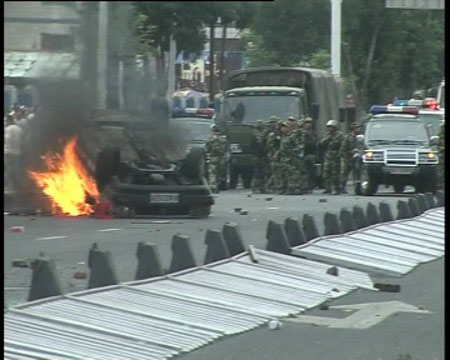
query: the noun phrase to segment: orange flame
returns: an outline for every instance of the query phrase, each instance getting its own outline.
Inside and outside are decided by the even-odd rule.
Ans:
[[[94,212],[93,207],[87,201],[86,197],[89,196],[98,203],[99,198],[99,193],[95,181],[90,177],[85,168],[77,156],[76,151],[77,138],[75,137],[68,141],[64,148],[63,155],[47,153],[43,158],[48,171],[44,172],[40,172],[29,170],[27,171],[36,184],[49,198],[51,202],[53,214],[63,214],[71,216],[88,215]]]

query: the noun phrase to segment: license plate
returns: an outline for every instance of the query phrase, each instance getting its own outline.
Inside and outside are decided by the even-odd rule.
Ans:
[[[150,194],[150,203],[159,204],[178,203],[179,201],[179,194],[163,193],[154,193]]]
[[[408,175],[413,174],[414,170],[415,169],[405,168],[399,168],[395,169],[390,169],[387,171],[391,174],[396,175]]]

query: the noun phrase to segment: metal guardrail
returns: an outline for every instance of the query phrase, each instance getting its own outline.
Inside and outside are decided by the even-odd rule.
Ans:
[[[380,224],[341,235],[322,237],[292,249],[293,256],[255,249],[218,262],[159,277],[88,290],[31,302],[9,309],[4,315],[4,359],[78,359],[82,360],[165,359],[194,350],[224,336],[241,333],[255,328],[275,317],[286,317],[295,315],[359,288],[377,291],[367,271],[397,276],[406,273],[419,264],[438,258],[444,254],[444,208],[435,208],[415,218]],[[329,270],[336,266],[334,275]]]

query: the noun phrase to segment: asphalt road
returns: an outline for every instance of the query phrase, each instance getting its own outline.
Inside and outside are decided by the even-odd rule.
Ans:
[[[12,267],[12,260],[37,258],[41,252],[55,261],[60,281],[65,293],[87,289],[87,279],[79,280],[73,278],[73,274],[78,271],[89,272],[86,264],[89,250],[95,241],[102,250],[110,250],[118,278],[122,282],[134,280],[137,264],[136,251],[138,241],[148,241],[157,244],[162,266],[168,268],[172,256],[170,248],[172,237],[179,233],[190,237],[192,249],[198,265],[202,264],[206,251],[204,237],[207,229],[221,229],[225,223],[230,221],[238,223],[245,243],[260,248],[266,248],[265,234],[268,220],[283,222],[288,217],[301,219],[305,213],[314,216],[319,233],[323,233],[323,217],[326,211],[337,213],[344,207],[350,209],[356,204],[366,208],[368,201],[378,206],[380,200],[389,203],[395,217],[397,212],[397,201],[409,194],[399,196],[386,191],[372,197],[356,197],[351,195],[325,196],[318,191],[314,194],[300,196],[256,195],[244,190],[221,192],[217,197],[212,213],[207,219],[172,218],[144,219],[122,219],[100,220],[89,218],[5,216],[4,268],[5,306],[26,302],[31,280],[31,269]],[[372,292],[360,289],[329,304],[353,304],[395,300],[430,310],[431,314],[398,313],[367,329],[334,329],[321,326],[283,321],[283,327],[279,330],[270,330],[265,326],[244,334],[225,338],[192,353],[180,356],[181,359],[192,360],[214,359],[227,360],[273,359],[330,360],[443,360],[444,338],[444,298],[443,294],[444,272],[444,259],[420,266],[407,275],[399,279],[382,278],[377,281],[401,284],[401,293]],[[308,315],[342,318],[350,314],[345,310],[324,310],[314,309],[307,312]],[[20,224],[26,228],[24,233],[10,233],[9,227]],[[241,208],[248,211],[248,215],[240,215],[234,208]]]
[[[87,289],[87,279],[83,280],[74,279],[73,274],[79,271],[88,273],[87,261],[89,250],[94,242],[103,250],[109,250],[120,282],[134,280],[137,264],[136,251],[138,242],[148,241],[157,245],[163,268],[168,268],[172,257],[171,246],[172,237],[177,234],[189,236],[193,253],[198,265],[203,264],[206,252],[205,233],[207,229],[221,229],[226,222],[235,222],[239,225],[245,245],[253,245],[258,248],[265,248],[267,243],[265,236],[268,220],[283,222],[288,217],[301,220],[304,213],[314,216],[319,233],[323,233],[323,217],[326,211],[338,214],[342,207],[351,209],[356,203],[365,209],[369,201],[376,205],[381,201],[389,202],[395,217],[398,199],[409,195],[398,196],[390,192],[371,197],[356,197],[351,195],[323,196],[319,190],[315,194],[294,196],[274,195],[257,195],[245,190],[234,190],[218,193],[210,216],[205,219],[177,218],[139,219],[120,219],[102,220],[83,217],[77,218],[33,216],[4,216],[5,241],[4,245],[5,303],[9,306],[26,301],[31,279],[31,269],[12,267],[12,261],[20,259],[34,259],[39,257],[41,253],[55,261],[62,288],[66,293]],[[25,233],[14,233],[9,231],[11,226],[25,226]],[[234,210],[239,207],[248,211],[248,215],[242,215]]]

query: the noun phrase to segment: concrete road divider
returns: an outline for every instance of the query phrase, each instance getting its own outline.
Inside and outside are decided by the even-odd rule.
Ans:
[[[411,197],[411,198],[408,199],[408,205],[410,209],[411,218],[412,217],[419,216],[422,212],[419,206],[419,204],[416,198]]]
[[[418,203],[421,214],[429,209],[425,194],[417,194],[416,197],[415,197]]]
[[[173,236],[171,247],[172,251],[172,258],[169,270],[170,273],[177,272],[189,268],[197,266],[192,250],[189,237],[182,235],[178,234]]]
[[[118,284],[118,280],[114,268],[112,264],[111,255],[109,251],[99,250],[97,245],[95,242],[89,252],[88,261],[88,265],[90,269],[90,274],[88,284],[88,289],[93,288],[105,286]]]
[[[299,220],[297,220],[293,219],[289,217],[285,219],[284,226],[288,241],[291,247],[297,246],[306,243],[305,235],[304,234],[300,223]]]
[[[445,195],[444,191],[440,190],[438,190],[435,195],[437,200],[437,206],[442,207],[440,206],[445,206]]]
[[[31,261],[32,275],[31,285],[29,293],[28,301],[31,301],[48,297],[62,295],[63,293],[62,288],[58,279],[56,267],[54,261],[46,258],[42,258]]]
[[[305,237],[305,239],[307,242],[320,236],[315,223],[314,219],[311,215],[307,214],[304,214],[302,222],[303,224],[303,230]]]
[[[393,221],[394,219],[391,209],[390,205],[387,203],[382,201],[382,202],[379,203],[379,208],[380,222],[386,222]]]
[[[137,248],[136,254],[138,261],[138,265],[135,277],[135,280],[140,280],[148,278],[160,276],[164,275],[164,271],[163,271],[157,251],[157,245],[152,243],[146,242],[139,242]]]
[[[205,235],[205,243],[207,247],[204,263],[205,265],[214,262],[225,259],[231,257],[227,247],[221,231],[219,230],[212,230],[208,229]]]
[[[436,204],[434,196],[432,193],[427,193],[425,194],[428,204],[429,208],[433,208],[436,207]]]
[[[366,210],[366,216],[368,224],[369,225],[374,225],[380,222],[380,218],[376,207],[373,203],[369,202],[367,205]]]
[[[339,224],[338,218],[337,215],[329,212],[326,212],[324,216],[324,228],[325,226],[324,234],[325,236],[332,235],[342,234],[342,230]]]
[[[234,256],[245,251],[244,241],[243,241],[238,224],[234,222],[227,222],[223,227],[222,232],[225,242],[229,252],[230,256]]]
[[[348,209],[342,208],[339,216],[341,228],[342,232],[344,233],[356,230],[356,226],[352,216],[352,214]]]
[[[369,225],[365,214],[363,209],[358,205],[355,205],[353,208],[353,219],[357,230],[358,229],[363,228],[368,226]]]
[[[268,242],[267,243],[266,250],[284,254],[290,254],[290,246],[283,225],[279,223],[273,221],[269,221],[268,228],[266,233]]]
[[[408,219],[412,217],[411,212],[409,205],[406,201],[400,200],[397,203],[398,214],[397,218],[398,220],[403,219]]]

